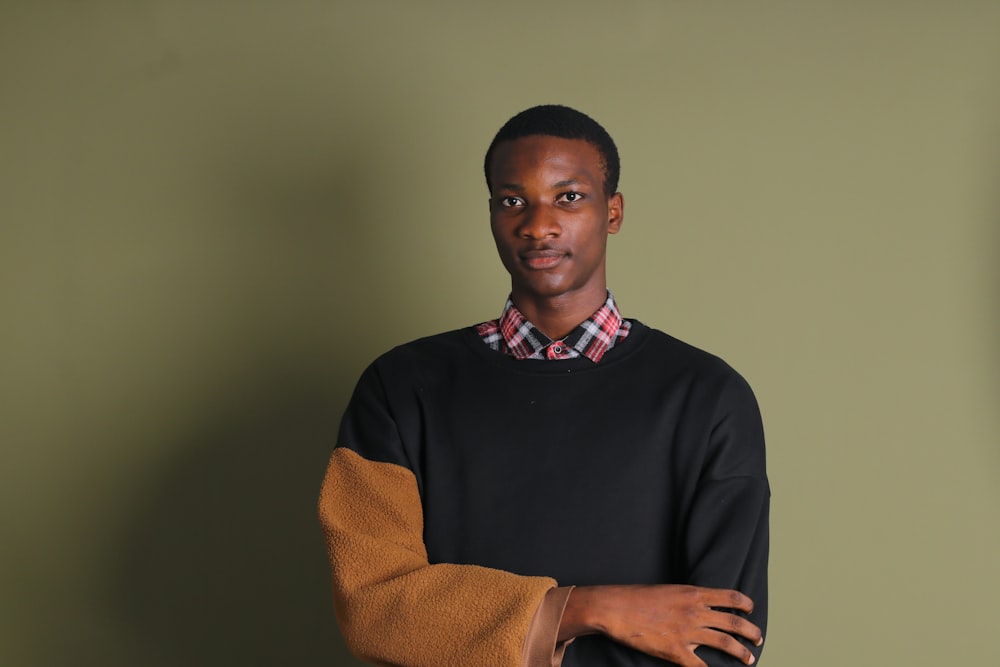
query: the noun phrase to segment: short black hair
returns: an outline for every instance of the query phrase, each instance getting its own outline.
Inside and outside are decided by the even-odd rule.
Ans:
[[[605,193],[608,197],[617,192],[620,169],[620,162],[617,147],[608,132],[596,121],[582,112],[563,105],[541,105],[524,110],[511,118],[502,126],[493,139],[486,153],[484,161],[484,171],[488,188],[492,193],[491,168],[491,161],[496,145],[506,141],[511,141],[529,136],[550,136],[568,139],[578,139],[586,141],[595,147],[601,156]]]

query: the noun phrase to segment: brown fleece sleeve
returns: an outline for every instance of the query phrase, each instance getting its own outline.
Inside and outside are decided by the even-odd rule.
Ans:
[[[521,664],[528,629],[547,592],[557,584],[550,578],[521,576],[475,565],[429,564],[423,540],[423,515],[416,481],[411,471],[397,464],[369,461],[346,447],[334,449],[319,498],[319,512],[332,569],[333,595],[336,615],[347,645],[357,657],[377,664],[436,667],[447,665],[469,665],[505,667]]]

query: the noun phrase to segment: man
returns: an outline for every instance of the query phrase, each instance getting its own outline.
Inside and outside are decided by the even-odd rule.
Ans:
[[[633,320],[622,319],[606,285],[605,258],[607,238],[622,228],[624,201],[617,189],[619,161],[615,144],[599,124],[576,110],[552,105],[529,109],[513,117],[496,135],[485,158],[492,233],[511,282],[511,295],[499,320],[415,341],[380,356],[364,373],[347,410],[323,486],[319,508],[332,567],[335,610],[346,641],[358,657],[380,664],[423,666],[662,665],[665,660],[684,666],[753,664],[761,651],[766,615],[769,486],[765,475],[763,437],[757,405],[746,382],[721,360]]]

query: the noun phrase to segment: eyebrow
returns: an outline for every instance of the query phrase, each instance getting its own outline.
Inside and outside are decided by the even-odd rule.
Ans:
[[[553,183],[551,187],[555,189],[569,186],[580,185],[581,183],[578,179],[572,178]],[[523,185],[514,183],[504,183],[496,185],[498,189],[502,189],[516,191],[521,191],[525,188]]]

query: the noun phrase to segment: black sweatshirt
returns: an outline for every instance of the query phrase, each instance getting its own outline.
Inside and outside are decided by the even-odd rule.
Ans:
[[[741,590],[755,601],[751,622],[766,627],[769,486],[766,478],[763,433],[757,404],[747,383],[722,360],[633,320],[631,334],[596,364],[585,358],[556,361],[517,360],[492,350],[469,328],[429,337],[393,349],[374,362],[362,376],[342,423],[338,445],[383,471],[385,465],[412,476],[419,499],[388,492],[395,503],[419,502],[427,564],[480,565],[521,576],[527,585],[510,596],[526,596],[525,609],[502,609],[517,620],[492,640],[487,626],[441,628],[441,637],[461,636],[462,653],[426,657],[431,663],[474,654],[475,641],[515,644],[539,598],[535,582],[556,580],[559,585],[679,583]],[[384,582],[398,574],[346,572],[352,567],[376,569],[380,546],[352,553],[350,528],[331,528],[337,518],[324,518],[333,562],[338,614],[343,625],[365,600],[346,581]],[[598,635],[577,638],[566,650],[563,666],[666,665]],[[472,586],[441,604],[451,609],[467,598],[470,608],[500,604],[509,582],[480,594]],[[390,621],[433,626],[443,613],[438,607],[415,605],[413,609],[398,608]],[[328,487],[338,484],[328,476],[325,492],[338,511],[364,515],[372,510]],[[739,664],[733,659],[703,646],[698,654],[712,665]],[[414,652],[412,645],[393,654],[365,656],[386,661]],[[394,545],[406,542],[391,535],[398,525],[379,538]],[[396,633],[375,628],[383,645]],[[406,600],[406,591],[393,588],[392,599]],[[372,622],[387,623],[386,612],[379,612]],[[355,482],[366,485],[364,471]]]

